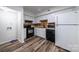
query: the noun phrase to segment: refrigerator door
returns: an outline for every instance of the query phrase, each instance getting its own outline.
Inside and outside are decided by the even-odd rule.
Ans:
[[[56,26],[56,34],[55,32],[56,36],[56,43],[55,44],[60,47],[61,47],[70,51],[79,51],[78,46],[76,45],[79,45],[79,44],[76,43],[78,43],[78,34],[76,33],[78,33],[77,29],[78,31],[77,26],[73,25],[63,25],[65,26],[61,25],[57,25],[59,26]],[[76,46],[77,46],[77,47],[76,48]]]

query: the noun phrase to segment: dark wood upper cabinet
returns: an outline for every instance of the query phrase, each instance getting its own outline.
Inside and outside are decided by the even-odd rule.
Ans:
[[[25,20],[24,23],[24,28],[31,27],[33,21],[29,20]]]

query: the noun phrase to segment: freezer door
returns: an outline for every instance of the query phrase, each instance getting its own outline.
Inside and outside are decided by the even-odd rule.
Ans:
[[[65,13],[61,14],[58,14],[57,19],[57,24],[77,24],[78,20],[77,17],[77,13],[74,11]]]

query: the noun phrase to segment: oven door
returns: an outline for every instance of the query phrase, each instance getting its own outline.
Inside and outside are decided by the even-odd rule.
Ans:
[[[34,28],[27,28],[27,29],[26,33],[27,31],[27,36],[25,37],[29,38],[33,36],[34,36]]]
[[[28,29],[28,34],[29,34],[33,33],[33,29]]]

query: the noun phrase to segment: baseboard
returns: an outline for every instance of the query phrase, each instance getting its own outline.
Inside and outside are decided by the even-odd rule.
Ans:
[[[72,52],[68,50],[63,48],[56,45],[56,47],[60,48],[68,52]]]
[[[9,40],[7,41],[1,42],[0,45],[5,44],[5,43],[15,41],[13,40]],[[16,40],[17,40],[17,39],[16,38]]]
[[[43,39],[47,39],[39,36],[34,35],[37,37],[39,37]]]
[[[25,38],[24,41],[25,42],[30,39],[36,36],[33,36],[29,38]]]

